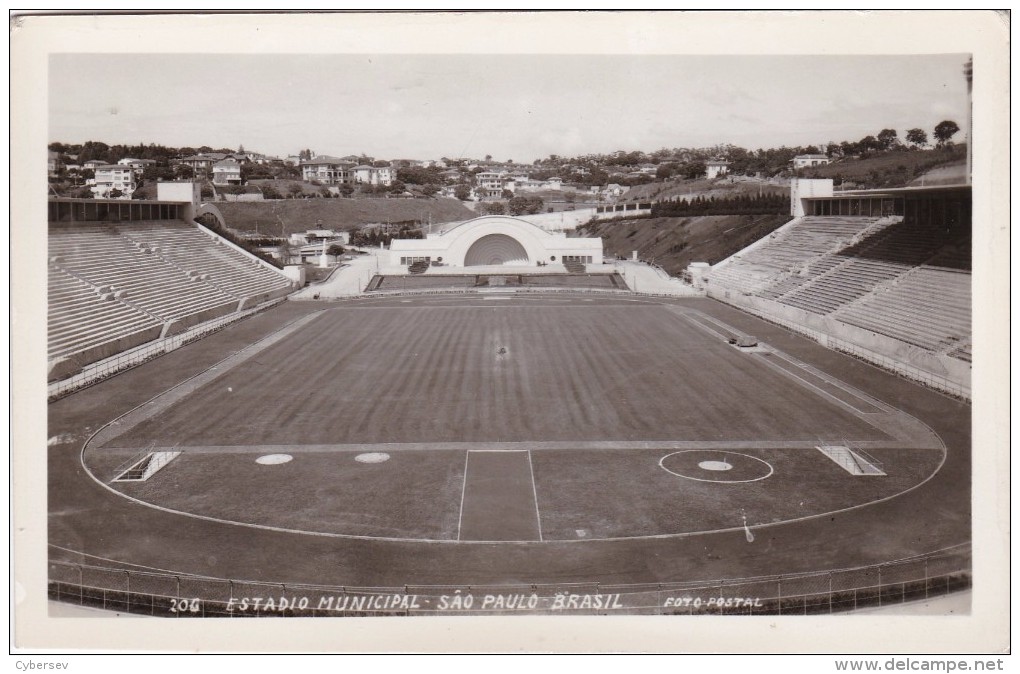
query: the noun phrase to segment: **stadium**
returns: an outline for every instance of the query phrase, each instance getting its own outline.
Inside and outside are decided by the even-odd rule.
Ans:
[[[802,180],[792,186],[790,222],[716,265],[693,265],[686,281],[638,287],[618,262],[603,259],[600,240],[548,236],[523,218],[479,218],[422,241],[396,242],[355,294],[331,294],[328,282],[308,288],[199,223],[205,208],[190,185],[170,184],[157,202],[50,199],[48,297],[49,420],[48,488],[49,598],[119,612],[171,617],[331,616],[507,614],[806,615],[910,603],[968,588],[971,583],[971,195],[969,185],[833,193],[831,180]]]

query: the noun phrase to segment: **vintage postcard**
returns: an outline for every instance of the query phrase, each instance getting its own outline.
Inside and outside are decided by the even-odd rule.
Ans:
[[[1008,14],[975,11],[843,13],[555,12],[16,15],[12,20],[12,247],[16,647],[96,650],[609,651],[833,653],[990,652],[1008,648],[1006,601],[1008,225]]]

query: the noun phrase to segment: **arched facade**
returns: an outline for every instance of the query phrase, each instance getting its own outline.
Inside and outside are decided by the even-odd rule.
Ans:
[[[394,239],[390,248],[390,261],[393,266],[405,265],[418,261],[438,262],[447,267],[462,267],[484,265],[532,266],[561,263],[565,257],[589,264],[600,264],[602,260],[602,240],[597,238],[569,238],[563,233],[551,233],[523,219],[503,216],[486,216],[463,222],[441,234],[432,235],[425,239]]]
[[[204,215],[209,215],[215,218],[219,224],[219,227],[226,228],[226,222],[218,208],[209,203],[203,203],[196,207],[194,213],[194,219],[197,219]]]
[[[466,252],[464,266],[495,265],[527,265],[529,261],[527,252],[518,240],[505,234],[489,234],[475,241]]]

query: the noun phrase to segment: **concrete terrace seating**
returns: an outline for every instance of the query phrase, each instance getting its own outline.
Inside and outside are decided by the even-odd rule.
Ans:
[[[154,317],[118,300],[110,293],[102,295],[92,286],[51,265],[49,272],[48,303],[48,358],[56,358],[98,346],[120,336],[132,334],[159,326],[161,322]]]
[[[709,281],[743,293],[758,294],[774,284],[786,283],[785,288],[793,288],[800,284],[789,279],[825,256],[845,246],[881,220],[877,218],[863,217],[804,217],[780,232],[773,233],[766,242],[745,253],[740,253],[711,272]]]
[[[219,242],[194,226],[184,223],[119,225],[122,235],[139,245],[157,248],[156,254],[191,278],[199,280],[216,288],[230,297],[238,299],[281,290],[289,287],[290,281],[285,277],[225,243]]]
[[[969,272],[924,265],[917,268],[902,277],[897,283],[877,291],[837,312],[834,317],[841,321],[930,350],[970,360],[971,320],[971,276]]]
[[[125,291],[119,299],[162,320],[172,320],[232,302],[236,304],[236,299],[211,286],[194,283],[182,272],[151,253],[143,253],[113,227],[107,227],[103,231],[87,233],[75,231],[68,232],[53,230],[50,240],[50,254],[59,258],[56,266],[95,286],[115,292]]]
[[[933,257],[960,234],[932,227],[908,223],[898,223],[883,229],[830,257],[831,262],[816,265],[815,270],[822,273],[806,275],[805,282],[781,295],[766,295],[785,304],[823,315],[830,314],[873,291],[881,285],[890,282]]]
[[[178,221],[154,221],[148,222],[51,225],[49,231],[48,353],[51,363],[51,379],[67,376],[82,366],[168,334],[177,334],[194,325],[242,309],[245,298],[260,300],[285,293],[291,286],[290,280],[229,246],[214,243],[214,239],[193,225]]]

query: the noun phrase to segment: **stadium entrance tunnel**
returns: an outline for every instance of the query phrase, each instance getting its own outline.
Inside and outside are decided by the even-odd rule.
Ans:
[[[465,257],[465,266],[502,265],[529,265],[529,257],[523,245],[517,240],[507,234],[489,234],[475,241],[468,250]]]

